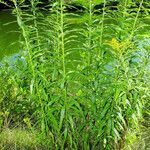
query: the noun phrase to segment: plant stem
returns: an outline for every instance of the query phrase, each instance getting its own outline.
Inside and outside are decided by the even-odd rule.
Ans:
[[[91,42],[92,36],[92,0],[90,0],[89,3],[89,20],[88,27],[89,25],[88,30],[88,35],[89,33],[88,38],[88,66],[90,66],[91,60],[91,49],[92,51],[91,47],[91,44],[92,40]]]
[[[98,58],[102,58],[103,56],[102,51],[101,53],[102,49],[101,51],[102,47],[103,37],[104,26],[105,12],[106,0],[103,1],[104,5],[103,3],[103,10],[102,17],[101,21],[102,19],[101,28],[100,41],[100,48],[97,50],[99,50],[98,53]]]
[[[61,45],[62,57],[62,61],[63,73],[63,77],[64,91],[64,102],[65,112],[66,116],[65,114],[65,120],[66,118],[65,122],[67,122],[67,92],[66,77],[66,72],[65,57],[65,52],[64,37],[64,11],[63,13],[64,10],[63,5],[63,1],[61,0],[60,5],[61,12],[60,15],[61,15],[60,18],[61,16],[60,20],[61,18],[60,23],[60,28],[61,32],[60,30],[61,34]]]
[[[143,3],[143,0],[141,0],[140,5],[137,12],[133,25],[131,33],[129,39],[129,41],[132,40],[132,39],[134,35],[135,26],[136,26],[139,14]]]

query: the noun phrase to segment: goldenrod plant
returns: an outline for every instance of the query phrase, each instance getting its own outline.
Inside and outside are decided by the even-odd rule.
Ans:
[[[102,7],[99,14],[94,8],[98,1],[91,0],[87,1],[82,1],[86,6],[85,12],[81,13],[75,13],[67,11],[71,3],[76,2],[57,0],[48,2],[47,7],[41,8],[42,1],[36,0],[32,0],[28,3],[23,0],[11,0],[13,4],[13,13],[16,17],[22,37],[21,43],[24,51],[21,51],[13,65],[7,60],[2,62],[0,74],[1,76],[0,81],[2,89],[0,93],[0,102],[1,106],[0,115],[0,130],[2,130],[0,138],[5,134],[5,139],[3,139],[0,145],[4,149],[9,149],[11,144],[17,148],[28,149],[61,149],[76,150],[80,149],[87,150],[119,150],[127,148],[132,148],[132,144],[136,141],[136,134],[140,132],[141,123],[144,117],[149,117],[149,91],[150,87],[149,76],[149,32],[148,34],[149,27],[147,23],[149,17],[141,12],[143,9],[143,0],[138,1],[138,9],[133,13],[128,13],[128,7],[132,4],[130,0],[120,1],[117,4],[116,9],[111,10],[110,2],[106,0],[100,1]],[[33,141],[29,138],[25,138],[21,144],[22,136],[31,137]],[[21,134],[21,139],[18,138],[18,134]],[[17,135],[14,139],[14,131]],[[10,139],[7,142],[6,138]]]

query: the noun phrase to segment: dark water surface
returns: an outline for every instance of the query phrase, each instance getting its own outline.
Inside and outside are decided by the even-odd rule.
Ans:
[[[19,32],[19,28],[16,21],[16,17],[13,15],[11,10],[6,10],[4,11],[0,11],[0,60],[5,56],[7,56],[19,51],[20,47],[19,49],[19,41],[18,43],[20,36]]]

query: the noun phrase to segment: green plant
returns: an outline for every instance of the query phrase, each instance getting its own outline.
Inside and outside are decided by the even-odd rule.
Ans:
[[[103,1],[103,11],[102,15],[97,16],[93,9],[94,2],[91,0],[87,3],[88,10],[86,14],[80,16],[76,14],[72,14],[65,11],[66,4],[63,1],[59,0],[49,4],[50,10],[39,11],[38,4],[41,3],[37,0],[32,0],[28,7],[26,12],[20,8],[25,7],[24,1],[11,0],[14,4],[14,14],[16,14],[18,24],[21,30],[23,38],[23,47],[27,50],[27,54],[22,56],[25,58],[25,66],[16,63],[19,69],[11,69],[5,72],[5,68],[1,73],[5,75],[7,83],[5,86],[2,77],[0,82],[3,83],[3,89],[1,102],[6,110],[13,119],[12,124],[16,125],[15,115],[23,114],[18,123],[31,130],[33,134],[36,129],[41,132],[40,137],[45,139],[45,144],[50,146],[47,148],[62,149],[104,149],[108,150],[113,149],[122,149],[125,145],[125,141],[130,141],[131,136],[130,132],[137,132],[139,129],[139,120],[141,120],[143,107],[149,96],[149,80],[148,75],[149,71],[147,67],[149,63],[148,43],[145,42],[145,38],[149,38],[146,30],[147,28],[140,15],[140,11],[142,8],[143,0],[141,0],[138,10],[135,14],[128,14],[127,9],[130,1],[121,1],[117,11],[108,11],[106,7],[106,0]],[[9,105],[5,104],[4,97],[6,96],[10,99]],[[140,33],[143,28],[145,28],[144,34]],[[13,102],[15,102],[14,109],[11,108]],[[11,89],[15,90],[12,95]],[[25,107],[25,111],[20,110]],[[19,109],[19,113],[14,111]],[[17,104],[18,100],[21,107]],[[24,78],[27,80],[22,80]]]

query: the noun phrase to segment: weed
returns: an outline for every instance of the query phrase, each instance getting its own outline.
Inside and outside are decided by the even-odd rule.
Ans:
[[[144,104],[148,101],[149,93],[149,80],[148,76],[149,54],[148,43],[144,41],[149,39],[147,32],[148,27],[140,15],[140,11],[144,0],[141,1],[135,16],[127,13],[127,9],[129,1],[122,2],[117,6],[117,11],[110,12],[106,11],[106,0],[103,1],[102,15],[96,16],[93,10],[94,2],[91,0],[87,3],[88,13],[80,16],[65,11],[66,4],[62,1],[58,0],[51,5],[50,10],[45,10],[46,14],[40,12],[37,6],[40,2],[37,0],[32,0],[28,7],[28,11],[21,10],[21,7],[25,7],[24,1],[20,1],[12,0],[15,6],[14,11],[16,15],[18,24],[21,30],[24,41],[23,46],[27,51],[27,55],[24,54],[25,62],[24,70],[21,65],[17,66],[21,69],[8,76],[12,84],[7,83],[2,94],[3,113],[6,108],[9,114],[1,119],[1,127],[4,122],[8,122],[8,118],[12,121],[9,126],[16,125],[16,120],[11,118],[15,118],[16,113],[10,106],[13,101],[17,109],[19,108],[16,99],[22,104],[20,108],[25,108],[25,112],[20,110],[21,117],[20,126],[24,126],[32,131],[33,134],[35,130],[41,131],[41,137],[45,138],[45,144],[54,149],[104,149],[108,150],[113,149],[122,149],[125,145],[125,141],[131,140],[131,131],[135,132],[139,131],[139,121],[142,117],[142,112]],[[14,90],[13,93],[8,94],[6,90],[9,85]],[[6,95],[10,101],[8,107],[3,99]],[[143,35],[139,31],[144,29]],[[21,81],[23,76],[27,80]],[[4,68],[2,73],[6,76]]]

